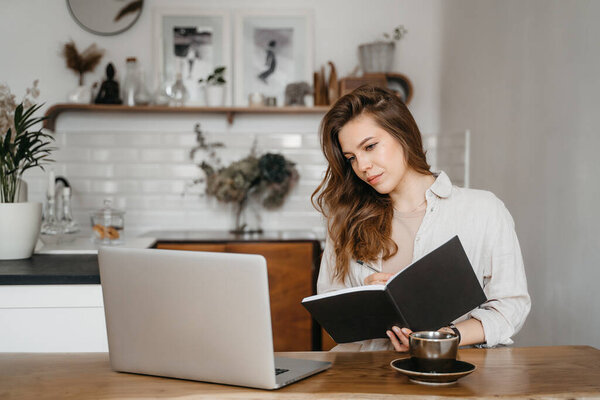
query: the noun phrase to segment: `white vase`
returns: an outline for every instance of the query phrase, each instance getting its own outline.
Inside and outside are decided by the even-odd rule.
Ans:
[[[26,202],[22,203],[0,203],[0,238],[0,260],[12,260],[28,258],[32,256],[41,228],[42,206],[40,202]]]
[[[205,87],[205,100],[207,106],[215,107],[219,107],[224,106],[225,102],[225,85],[209,85]]]

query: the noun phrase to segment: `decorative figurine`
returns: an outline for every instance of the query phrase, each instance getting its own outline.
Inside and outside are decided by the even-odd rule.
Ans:
[[[305,106],[304,98],[305,96],[313,93],[312,87],[308,83],[304,82],[295,82],[287,85],[285,89],[285,105],[288,106],[294,105]]]
[[[102,82],[100,89],[96,97],[94,102],[97,104],[122,104],[120,97],[119,83],[114,80],[115,72],[114,67],[111,62],[107,64],[106,71],[107,79]]]

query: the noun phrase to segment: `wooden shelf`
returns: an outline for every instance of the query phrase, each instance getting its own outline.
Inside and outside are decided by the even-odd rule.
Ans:
[[[177,113],[198,114],[211,113],[226,114],[228,123],[232,124],[236,113],[253,114],[323,114],[328,111],[329,106],[302,107],[300,106],[276,107],[182,107],[160,106],[135,106],[113,105],[79,104],[57,104],[50,107],[45,114],[47,118],[44,122],[44,128],[55,131],[56,120],[61,113],[78,111],[97,112],[138,113]]]

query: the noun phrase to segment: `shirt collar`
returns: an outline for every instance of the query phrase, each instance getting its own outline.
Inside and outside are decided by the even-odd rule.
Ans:
[[[443,170],[439,172],[434,172],[434,176],[437,177],[435,181],[429,189],[436,195],[441,198],[446,198],[450,196],[452,189],[452,183],[449,177]]]

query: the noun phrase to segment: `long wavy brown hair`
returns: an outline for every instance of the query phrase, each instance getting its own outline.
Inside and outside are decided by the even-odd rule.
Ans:
[[[393,136],[401,144],[408,167],[422,174],[431,175],[430,168],[423,148],[421,135],[416,122],[404,103],[392,92],[386,89],[365,85],[342,97],[335,103],[323,118],[320,128],[321,146],[328,164],[324,178],[311,197],[313,205],[327,218],[328,232],[335,252],[336,260],[334,278],[344,280],[348,273],[350,258],[367,262],[375,261],[381,254],[385,261],[397,253],[398,247],[391,237],[393,206],[389,195],[379,193],[355,174],[350,164],[343,155],[338,135],[343,126],[359,116],[368,115],[383,129]]]

